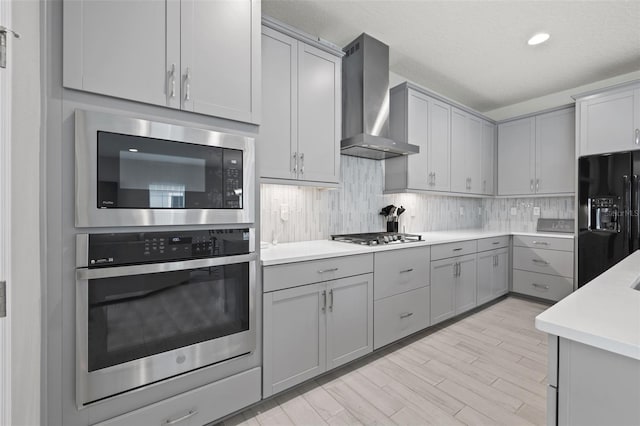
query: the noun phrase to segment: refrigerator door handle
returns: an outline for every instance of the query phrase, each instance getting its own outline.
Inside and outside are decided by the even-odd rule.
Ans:
[[[632,241],[633,245],[629,249],[635,249],[640,248],[640,175],[633,175],[633,179],[631,183],[633,188],[633,193],[636,199],[632,201],[631,207],[632,209],[630,213],[636,219],[636,223],[635,232],[632,236]]]
[[[630,251],[632,246],[631,223],[631,194],[632,196],[631,180],[628,175],[623,175],[623,214],[623,222],[624,226],[623,231],[626,236],[628,245],[626,249]]]

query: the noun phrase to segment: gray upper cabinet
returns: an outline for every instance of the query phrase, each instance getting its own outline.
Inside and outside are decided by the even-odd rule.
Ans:
[[[640,83],[630,87],[610,91],[578,100],[577,105],[577,116],[579,120],[579,156],[640,149]]]
[[[482,174],[482,153],[483,123],[481,119],[456,108],[453,108],[451,118],[451,191],[456,192],[478,194],[483,193]]]
[[[156,105],[164,106],[251,123],[260,123],[260,4],[259,0],[222,1],[171,0],[147,1],[65,0],[63,7],[64,30],[63,35],[63,83],[65,87]]]
[[[222,1],[216,0],[180,0],[181,8],[181,75],[183,76],[182,109],[208,115],[222,117],[245,122],[258,123],[260,116],[260,24],[261,14],[259,0]]]
[[[498,129],[498,195],[564,194],[574,192],[575,152],[575,108],[568,108],[499,124]]]
[[[263,116],[258,147],[260,177],[283,183],[315,182],[321,184],[338,184],[339,176],[341,117],[341,57],[315,47],[295,38],[263,25],[262,30],[262,56]]]
[[[517,195],[534,193],[535,167],[535,119],[531,117],[504,123],[498,125],[498,195]]]
[[[420,152],[414,155],[397,157],[385,161],[385,186],[387,190],[407,189],[450,192],[450,127],[451,107],[447,104],[426,95],[405,85],[401,85],[391,89],[390,129],[392,139],[420,146]]]
[[[481,169],[481,194],[493,195],[495,186],[495,158],[496,154],[495,141],[495,125],[488,122],[482,122],[482,146]]]
[[[575,108],[569,108],[536,116],[536,182],[535,187],[536,193],[545,193],[545,194],[574,192],[575,178]]]

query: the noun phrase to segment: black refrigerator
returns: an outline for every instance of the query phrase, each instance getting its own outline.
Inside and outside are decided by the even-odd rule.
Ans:
[[[578,286],[581,287],[636,250],[640,249],[640,217],[639,213],[640,193],[640,151],[598,155],[579,158],[578,217]]]

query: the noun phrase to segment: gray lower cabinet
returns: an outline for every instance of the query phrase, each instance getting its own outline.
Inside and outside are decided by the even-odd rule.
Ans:
[[[431,262],[431,283],[430,306],[431,326],[471,309],[476,306],[476,254],[470,254]]]
[[[477,266],[477,304],[480,305],[488,302],[508,292],[508,262],[509,256],[507,248],[504,248],[478,253]]]
[[[328,370],[353,360],[373,350],[373,274],[365,274],[340,279],[281,290],[264,294],[264,323],[263,396],[267,397],[303,382]]]

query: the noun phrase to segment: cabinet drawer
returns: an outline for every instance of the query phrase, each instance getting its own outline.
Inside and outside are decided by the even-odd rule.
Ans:
[[[514,238],[514,246],[535,248],[540,249],[545,249],[567,251],[574,251],[574,238],[560,238],[544,237],[522,236],[515,235]]]
[[[376,300],[425,286],[429,284],[429,275],[430,247],[415,247],[417,248],[400,249],[376,253],[374,256],[374,297]]]
[[[573,280],[568,278],[517,270],[513,270],[513,292],[539,297],[550,300],[556,301],[560,300],[570,294],[573,290]]]
[[[374,350],[411,334],[421,330],[429,326],[430,288],[427,286],[411,291],[386,298],[374,302]]]
[[[478,252],[477,251],[477,240],[472,240],[470,241],[463,241],[455,243],[451,243],[435,245],[431,247],[431,260],[437,260],[451,257],[464,255]]]
[[[513,264],[515,269],[567,277],[573,277],[573,253],[569,252],[552,250],[536,249],[525,247],[514,247],[514,255]]]
[[[313,283],[326,281],[373,272],[373,254],[363,254],[350,256],[329,258],[304,262],[297,262],[279,265],[269,266],[263,268],[263,282],[264,292],[268,292]]]
[[[510,236],[502,236],[491,238],[486,238],[477,240],[477,251],[480,252],[501,248],[508,247],[509,243]]]
[[[207,424],[261,400],[261,369],[258,367],[182,394],[94,425],[97,426],[163,425],[171,424],[190,425],[198,425]]]

